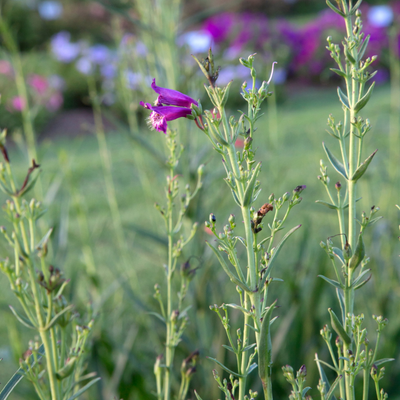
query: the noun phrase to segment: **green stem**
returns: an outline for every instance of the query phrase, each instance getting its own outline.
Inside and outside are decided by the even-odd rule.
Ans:
[[[247,372],[246,370],[248,362],[249,354],[248,350],[247,352],[242,352],[242,355],[240,369],[240,373],[245,376],[239,379],[239,400],[243,399],[246,393]],[[242,349],[249,345],[249,329],[250,317],[248,314],[244,314],[244,322],[242,340]],[[248,295],[244,292],[244,302],[243,307],[247,310],[249,306],[248,301]]]
[[[168,189],[169,194],[168,197],[168,220],[167,224],[168,242],[168,260],[167,283],[167,312],[166,319],[167,323],[166,342],[166,364],[164,382],[164,400],[170,400],[171,382],[171,372],[174,354],[172,346],[172,323],[171,319],[172,309],[172,280],[174,263],[173,262],[173,200],[171,192],[172,188],[170,186]],[[174,175],[174,169],[171,167],[170,174],[170,181],[169,185],[172,185],[172,179]]]
[[[369,372],[367,369],[364,369],[363,374],[363,395],[362,400],[368,400],[369,384],[370,373]]]

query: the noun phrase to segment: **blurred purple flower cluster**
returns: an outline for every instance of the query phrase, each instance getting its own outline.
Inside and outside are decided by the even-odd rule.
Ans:
[[[227,12],[210,17],[203,24],[201,31],[205,35],[210,36],[210,43],[214,43],[227,60],[235,59],[244,52],[256,52],[270,60],[279,60],[278,79],[282,83],[287,76],[298,79],[313,80],[319,80],[322,74],[326,76],[332,64],[328,51],[324,51],[327,36],[332,36],[337,43],[341,42],[345,28],[343,18],[329,10],[325,10],[304,25],[299,26],[285,20],[270,20],[264,15],[245,13],[239,14]],[[378,55],[381,65],[379,65],[380,73],[376,77],[381,80],[388,77],[387,66],[383,54],[388,51],[388,27],[395,21],[400,24],[400,1],[396,0],[385,5],[370,6],[366,5],[362,6],[364,29],[365,33],[371,35],[370,43],[367,56]],[[242,72],[238,66],[230,66],[221,71],[221,80],[228,81],[234,78],[242,78]],[[400,52],[400,35],[397,39]]]
[[[117,49],[112,49],[102,44],[89,45],[87,41],[83,40],[72,42],[70,32],[62,31],[52,37],[50,45],[51,51],[55,59],[64,64],[73,64],[77,71],[85,75],[95,74],[102,81],[103,97],[103,102],[108,105],[115,103],[115,79],[117,74],[118,66],[122,57],[127,54],[132,54],[144,56],[146,53],[146,48],[141,42],[137,42],[135,37],[130,34],[126,34],[122,39]],[[128,68],[121,72],[125,75],[127,86],[132,90],[139,89],[139,85],[143,80],[142,75],[136,71]],[[144,79],[148,81],[149,77]]]

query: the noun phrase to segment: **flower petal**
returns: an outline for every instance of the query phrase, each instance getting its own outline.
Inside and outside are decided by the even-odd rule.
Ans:
[[[154,78],[151,85],[151,86],[154,91],[159,95],[156,102],[156,105],[159,106],[163,104],[166,105],[172,105],[182,107],[190,107],[192,103],[198,106],[198,102],[193,99],[189,96],[186,95],[178,91],[157,86]]]

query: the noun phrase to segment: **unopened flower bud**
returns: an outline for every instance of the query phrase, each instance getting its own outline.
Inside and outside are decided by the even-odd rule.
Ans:
[[[306,377],[307,373],[307,370],[305,365],[302,365],[298,372],[297,376],[300,377],[304,377],[302,378]]]
[[[248,137],[244,140],[244,149],[247,150],[249,149],[253,140],[250,136]]]
[[[269,199],[269,203],[272,203],[273,202],[275,198],[273,192],[269,197],[268,201]]]
[[[285,202],[289,199],[289,195],[290,196],[288,192],[287,192],[285,193],[284,193],[283,197],[283,201]]]
[[[205,166],[206,165],[202,164],[198,167],[197,172],[198,176],[201,177],[203,175]]]
[[[340,182],[338,182],[335,184],[335,188],[339,191],[340,191],[342,186]]]
[[[216,220],[216,218],[214,214],[212,213],[211,213],[209,218],[210,222],[210,223],[215,224]]]
[[[175,321],[178,319],[180,312],[179,314],[179,310],[174,310],[171,314],[171,321]]]

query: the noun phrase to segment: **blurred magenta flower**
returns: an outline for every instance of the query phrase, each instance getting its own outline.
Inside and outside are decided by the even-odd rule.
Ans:
[[[0,74],[7,75],[12,75],[13,71],[12,65],[8,61],[4,60],[0,60]]]
[[[148,103],[140,102],[140,105],[152,111],[148,120],[150,126],[160,132],[167,133],[167,122],[180,118],[185,117],[192,114],[192,109],[184,107],[164,106],[153,106]]]
[[[20,112],[25,108],[26,104],[24,99],[18,96],[16,96],[12,98],[11,102],[12,106],[15,111],[19,111]]]
[[[46,78],[40,75],[35,74],[28,78],[28,82],[31,87],[40,95],[43,95],[47,90],[49,86],[49,84]]]
[[[155,103],[158,106],[163,105],[183,107],[188,107],[189,109],[193,103],[198,107],[198,102],[186,95],[180,92],[175,90],[158,87],[155,82],[155,79],[153,79],[151,86],[154,91],[159,95]]]
[[[213,38],[216,43],[221,42],[225,40],[229,34],[234,24],[234,20],[235,18],[233,13],[223,13],[221,14],[215,15],[206,20],[203,26],[204,30],[209,32]]]

